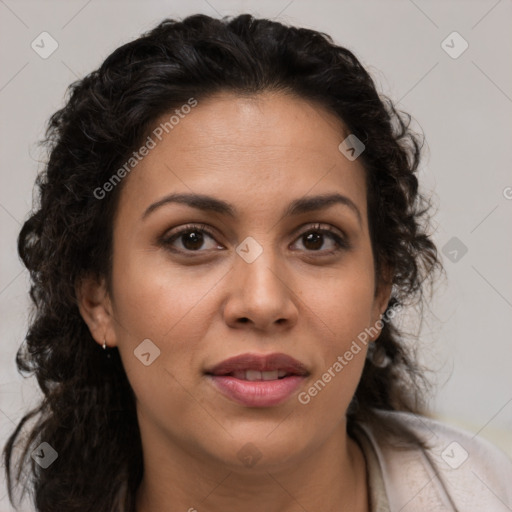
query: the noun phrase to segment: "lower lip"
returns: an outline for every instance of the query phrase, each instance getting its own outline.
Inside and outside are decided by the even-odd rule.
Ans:
[[[252,381],[242,380],[229,376],[219,376],[207,375],[211,381],[219,391],[229,398],[242,405],[250,407],[267,407],[279,405],[290,397],[304,381],[305,377],[295,375],[276,380],[266,381]]]

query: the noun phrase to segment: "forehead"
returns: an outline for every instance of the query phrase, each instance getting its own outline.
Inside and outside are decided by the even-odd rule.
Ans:
[[[203,100],[172,129],[172,134],[187,138],[187,145],[181,145],[177,137],[169,138],[169,146],[178,151],[198,151],[202,153],[233,149],[243,153],[278,154],[282,151],[303,153],[305,141],[309,152],[322,152],[337,147],[345,132],[345,127],[339,118],[318,104],[287,94],[275,92],[265,92],[253,95],[242,96],[227,92],[223,92]],[[164,123],[170,117],[167,113],[162,115],[155,125]]]
[[[168,123],[175,110],[163,114],[155,123],[150,135],[155,145],[127,177],[120,203],[129,203],[131,212],[143,212],[150,203],[169,193],[178,192],[209,194],[236,203],[251,204],[256,207],[273,203],[281,208],[286,195],[292,200],[303,195],[339,192],[352,198],[365,217],[365,188],[364,169],[358,161],[348,161],[337,148],[348,133],[340,119],[317,104],[289,95],[268,92],[252,96],[241,96],[228,93],[221,93],[202,101],[198,101],[196,106],[180,116],[174,116],[172,125]],[[161,141],[154,134],[159,127],[164,127],[167,121],[167,131],[161,129]]]

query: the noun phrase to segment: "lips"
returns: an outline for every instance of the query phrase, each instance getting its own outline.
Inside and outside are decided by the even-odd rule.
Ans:
[[[285,354],[277,353],[264,356],[253,354],[245,354],[228,359],[222,362],[205,372],[210,383],[226,397],[239,404],[248,407],[267,407],[279,405],[288,399],[304,381],[310,373],[304,364]]]
[[[232,376],[239,379],[252,381],[263,380],[274,380],[292,375],[305,376],[309,373],[305,365],[292,357],[282,353],[277,353],[262,356],[255,354],[245,354],[230,358],[218,364],[211,369],[206,371],[207,374],[218,376]]]

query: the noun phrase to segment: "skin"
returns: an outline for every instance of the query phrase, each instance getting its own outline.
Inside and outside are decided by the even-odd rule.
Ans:
[[[376,294],[373,257],[367,219],[365,178],[361,161],[349,161],[337,148],[348,133],[337,117],[313,103],[281,93],[266,92],[246,98],[224,92],[201,102],[126,176],[114,222],[112,291],[108,293],[104,282],[86,278],[78,288],[80,311],[97,343],[117,346],[135,394],[144,456],[144,478],[137,492],[137,512],[244,510],[248,512],[288,512],[302,510],[369,511],[364,457],[356,442],[346,435],[345,413],[360,378],[366,353],[364,348],[306,406],[298,402],[296,393],[281,405],[264,408],[244,407],[221,395],[203,375],[204,370],[232,356],[248,352],[263,354],[283,352],[303,362],[312,373],[299,391],[307,391],[366,328],[375,325],[387,306],[391,285],[381,285]],[[233,218],[175,203],[166,204],[141,220],[146,208],[171,192],[206,194],[232,203],[238,214]],[[283,208],[299,197],[335,192],[348,196],[361,212],[361,224],[352,209],[339,204],[320,210],[282,219]],[[172,245],[181,255],[158,241],[164,235],[173,234],[188,223],[204,223],[214,231],[214,239],[204,233],[202,244],[178,235]],[[304,235],[318,223],[349,239],[350,247],[327,255],[337,244],[327,233],[311,243]],[[148,337],[160,350],[160,356],[147,367],[133,354],[137,346]],[[256,260],[249,264],[234,250],[249,235],[264,249]],[[237,452],[250,441],[262,456],[252,468],[244,464]]]

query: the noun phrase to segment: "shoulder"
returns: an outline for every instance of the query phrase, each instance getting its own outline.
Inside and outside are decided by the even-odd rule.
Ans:
[[[361,425],[369,438],[378,457],[392,510],[413,511],[433,510],[440,511],[452,511],[459,510],[467,512],[486,510],[510,512],[512,508],[512,460],[495,446],[479,436],[426,417],[403,412],[377,411],[383,425],[391,423],[398,424],[407,429],[422,442],[424,446],[406,447],[401,446],[399,440],[391,441],[369,425]]]

